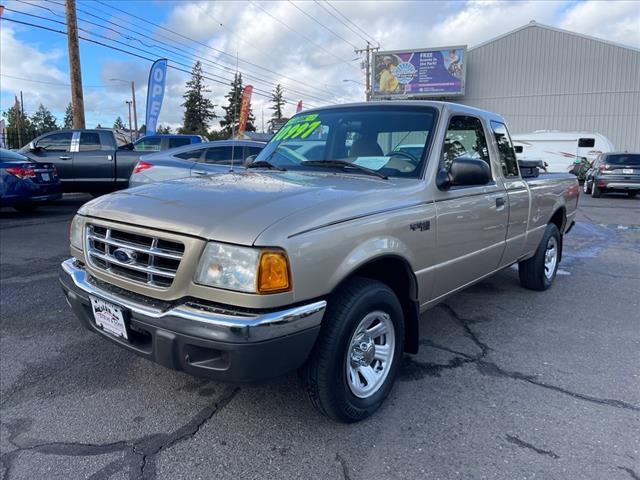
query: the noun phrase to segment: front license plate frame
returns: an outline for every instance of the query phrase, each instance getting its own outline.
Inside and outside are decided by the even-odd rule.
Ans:
[[[113,303],[94,296],[90,296],[92,310],[95,323],[100,329],[117,338],[122,338],[128,342],[129,338],[126,319],[126,310],[122,307]]]

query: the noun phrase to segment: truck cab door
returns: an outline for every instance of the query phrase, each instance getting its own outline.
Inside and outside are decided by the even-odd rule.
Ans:
[[[112,132],[88,131],[76,132],[77,138],[74,135],[73,150],[73,166],[76,182],[80,188],[99,189],[108,189],[112,188],[115,180],[115,154],[114,145],[110,142],[108,138],[102,138],[102,133],[109,136]]]
[[[463,156],[482,159],[488,163],[492,171],[493,180],[485,185],[452,187],[447,190],[437,190],[435,195],[436,215],[436,252],[434,277],[433,299],[443,296],[492,272],[497,269],[504,251],[508,217],[508,198],[500,180],[500,176],[491,160],[485,127],[479,118],[468,115],[455,115],[450,118],[445,141],[442,146],[441,167],[449,169],[453,159]]]
[[[74,181],[71,147],[72,139],[74,132],[68,131],[47,134],[38,139],[34,143],[35,150],[28,152],[28,156],[36,161],[53,163],[56,167],[63,183],[68,185]]]

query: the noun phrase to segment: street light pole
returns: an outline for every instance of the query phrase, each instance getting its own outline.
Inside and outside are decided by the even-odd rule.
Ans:
[[[138,133],[137,114],[136,102],[135,87],[135,83],[132,79],[131,81],[117,78],[110,78],[109,81],[117,81],[130,84],[131,86],[132,97],[133,117],[133,122],[134,130],[136,133],[136,138]]]
[[[132,127],[132,114],[131,109],[132,105],[132,101],[126,101],[125,104],[126,102],[128,106],[129,124],[129,128],[131,143],[134,141]]]
[[[132,97],[133,116],[134,126],[134,130],[137,138],[138,133],[137,114],[136,104],[135,85],[134,81],[131,81]]]

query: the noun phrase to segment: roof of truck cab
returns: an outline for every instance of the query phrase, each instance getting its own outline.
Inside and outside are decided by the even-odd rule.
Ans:
[[[504,118],[498,114],[493,112],[453,102],[429,100],[376,100],[378,101],[359,102],[324,106],[306,110],[299,114],[302,115],[325,110],[343,108],[363,107],[372,108],[379,106],[397,106],[404,107],[408,106],[412,107],[419,106],[430,107],[435,108],[440,111],[447,110],[470,114],[483,117],[505,123]]]

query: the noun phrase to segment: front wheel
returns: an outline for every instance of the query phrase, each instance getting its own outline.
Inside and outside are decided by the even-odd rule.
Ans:
[[[558,229],[555,224],[548,224],[543,237],[538,247],[534,256],[526,260],[519,262],[519,276],[521,284],[525,288],[538,291],[542,291],[548,289],[552,284],[556,275],[560,259],[562,240]]]
[[[15,205],[13,208],[17,211],[21,213],[32,213],[36,211],[39,207],[39,204],[30,203],[28,204]]]
[[[331,295],[318,340],[310,357],[303,370],[303,377],[308,395],[312,403],[320,412],[336,421],[350,423],[362,420],[373,414],[381,405],[391,390],[404,348],[404,320],[401,305],[395,293],[385,284],[371,279],[355,277],[347,281]]]
[[[637,196],[638,195],[638,191],[636,190],[632,191],[628,191],[627,194],[627,195],[632,198]]]

